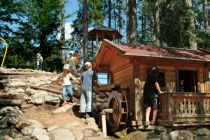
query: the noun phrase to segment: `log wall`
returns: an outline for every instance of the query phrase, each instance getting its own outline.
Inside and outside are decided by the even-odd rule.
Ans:
[[[134,86],[133,69],[133,65],[131,64],[130,63],[128,59],[122,59],[118,58],[117,61],[113,62],[111,66],[112,79],[112,83],[116,85],[117,84],[119,84],[122,89],[127,89],[128,91],[126,95],[127,100],[128,102],[128,106],[129,112],[134,112],[135,103],[133,102],[135,97],[134,96]],[[119,61],[120,63],[117,62]]]

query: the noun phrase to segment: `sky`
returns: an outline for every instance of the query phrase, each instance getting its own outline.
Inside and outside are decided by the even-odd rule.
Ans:
[[[70,39],[71,35],[70,37],[70,34],[73,30],[70,25],[71,25],[72,21],[76,18],[77,13],[76,12],[78,9],[79,5],[78,0],[67,0],[67,2],[65,6],[65,14],[66,16],[73,13],[76,13],[72,15],[72,16],[65,20],[65,39]]]
[[[66,9],[65,13],[66,11],[65,15],[71,14],[77,11],[79,6],[78,0],[67,0],[67,2],[65,6],[65,11]],[[67,19],[66,20],[65,22],[69,23],[73,21],[76,17],[76,12],[73,16]]]

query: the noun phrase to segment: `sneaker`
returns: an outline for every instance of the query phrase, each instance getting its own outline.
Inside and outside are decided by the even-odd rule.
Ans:
[[[152,126],[157,125],[157,123],[152,121],[151,120],[150,125],[154,125]]]
[[[144,127],[147,128],[150,124],[150,122],[145,122],[145,123]]]
[[[87,117],[85,118],[90,118],[90,116],[87,112],[85,116]]]
[[[73,99],[70,100],[71,103],[75,103]]]

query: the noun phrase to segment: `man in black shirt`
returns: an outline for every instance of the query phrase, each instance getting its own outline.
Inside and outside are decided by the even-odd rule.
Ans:
[[[159,70],[156,66],[152,66],[151,68],[145,84],[144,87],[144,94],[143,92],[144,100],[144,106],[146,109],[146,118],[145,127],[147,127],[151,124],[153,125],[155,123],[158,110],[157,108],[158,104],[158,94],[162,94],[163,93],[160,88],[158,81],[158,76]],[[151,109],[153,109],[152,116],[152,121],[149,120],[150,116]]]

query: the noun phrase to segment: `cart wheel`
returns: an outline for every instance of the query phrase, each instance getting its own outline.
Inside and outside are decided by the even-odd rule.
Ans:
[[[108,113],[107,116],[107,123],[110,131],[113,132],[117,131],[118,130],[120,125],[124,124],[124,126],[127,122],[128,110],[128,106],[126,97],[124,93],[119,93],[115,91],[113,91],[110,96],[109,99],[108,104],[108,108],[113,109],[113,111],[112,113]]]

